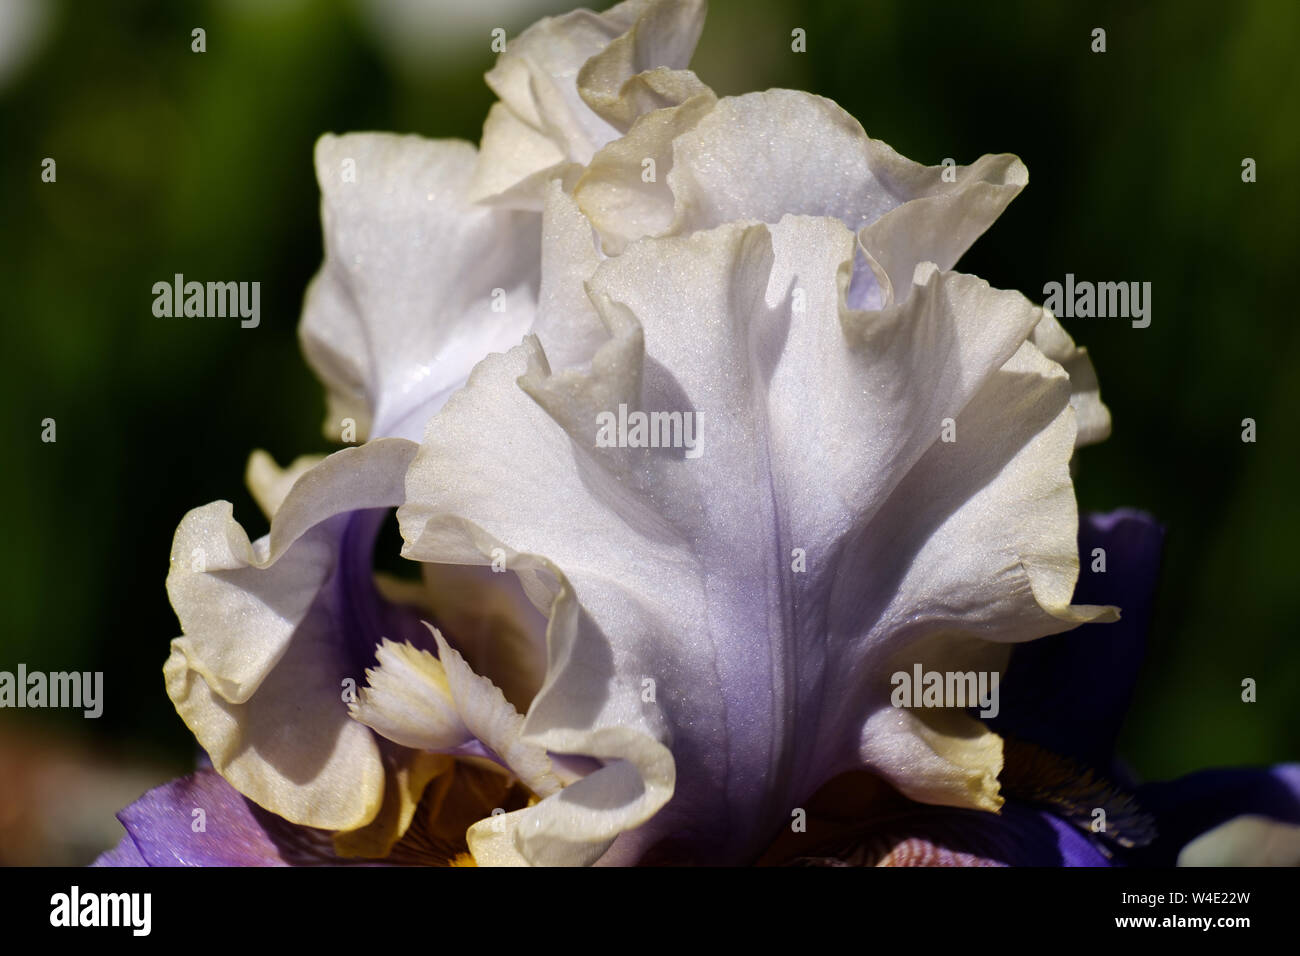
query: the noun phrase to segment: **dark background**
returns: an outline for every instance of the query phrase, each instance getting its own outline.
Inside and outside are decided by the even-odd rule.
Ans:
[[[332,450],[321,435],[323,393],[299,355],[296,330],[304,288],[322,258],[312,144],[323,131],[392,130],[477,140],[492,96],[480,77],[491,64],[490,28],[519,29],[568,3],[234,2],[0,2],[0,307],[4,318],[2,526],[0,669],[103,670],[107,706],[97,722],[67,711],[0,711],[0,851],[0,861],[83,862],[113,836],[112,810],[192,763],[193,742],[165,695],[160,668],[178,628],[163,588],[172,533],[187,509],[225,497],[254,538],[267,527],[241,483],[248,452],[265,447],[283,464],[302,453]],[[1125,319],[1062,320],[1093,356],[1115,424],[1111,439],[1082,453],[1076,488],[1083,509],[1146,508],[1168,527],[1167,558],[1147,662],[1121,749],[1140,775],[1159,779],[1214,765],[1270,763],[1300,757],[1300,629],[1296,625],[1300,363],[1294,288],[1300,219],[1300,3],[948,3],[715,1],[693,68],[722,95],[782,85],[830,96],[905,156],[930,164],[1013,151],[1029,166],[1031,183],[959,267],[1041,301],[1043,284],[1065,278],[1152,282],[1152,325],[1134,330]],[[261,327],[241,330],[238,320],[154,318],[152,285],[179,272],[196,279],[261,281]],[[72,790],[82,795],[38,845],[12,836],[33,802],[54,806]],[[1241,703],[1242,678],[1259,681],[1258,703]],[[1107,53],[1091,53],[1092,28],[1107,29]],[[807,53],[790,52],[792,28],[807,30]],[[40,181],[42,158],[57,159],[57,183]],[[57,419],[57,444],[40,441],[43,418]],[[1240,441],[1244,417],[1258,421],[1258,443]],[[207,53],[191,53],[192,28],[207,30]],[[1257,183],[1241,182],[1242,158],[1258,161]],[[395,16],[404,6],[424,9],[414,21]]]

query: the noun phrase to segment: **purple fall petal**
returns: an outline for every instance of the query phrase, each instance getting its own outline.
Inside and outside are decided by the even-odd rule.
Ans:
[[[117,815],[128,833],[119,846],[96,859],[95,866],[264,866],[325,865],[341,862],[334,855],[328,833],[290,824],[256,807],[213,771],[203,770],[155,788]],[[203,811],[203,830],[197,832],[195,809]]]
[[[127,833],[116,847],[99,855],[91,865],[93,867],[116,868],[148,867],[148,865],[131,836]]]

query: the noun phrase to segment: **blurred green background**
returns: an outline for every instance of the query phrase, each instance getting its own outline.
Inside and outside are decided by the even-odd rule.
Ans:
[[[140,790],[190,766],[194,744],[165,696],[160,669],[177,626],[163,589],[172,532],[188,508],[226,497],[254,537],[266,527],[241,482],[248,452],[260,446],[282,461],[321,450],[322,392],[298,354],[296,329],[303,292],[322,255],[311,146],[321,132],[376,129],[476,140],[492,96],[483,83],[492,26],[517,31],[568,3],[492,0],[464,3],[341,0],[72,2],[0,0],[0,281],[7,363],[0,380],[7,445],[0,480],[5,545],[0,573],[0,669],[103,670],[106,710],[96,722],[67,711],[0,711],[0,740],[65,754],[62,766],[136,767],[135,775],[82,815],[107,814]],[[1092,353],[1116,424],[1110,441],[1084,452],[1076,485],[1083,508],[1144,507],[1168,526],[1167,561],[1146,665],[1122,749],[1140,775],[1161,779],[1204,767],[1300,759],[1300,628],[1296,623],[1300,402],[1300,343],[1294,291],[1300,221],[1299,4],[1286,0],[1233,3],[952,3],[715,1],[693,67],[722,94],[786,85],[835,98],[873,134],[916,161],[969,163],[984,152],[1016,152],[1030,168],[1030,185],[960,267],[1041,300],[1043,284],[1073,272],[1079,279],[1151,281],[1152,325],[1139,331],[1122,320],[1064,320]],[[244,331],[235,320],[155,319],[151,286],[180,272],[198,279],[260,280],[262,326]],[[0,781],[0,832],[19,818],[14,777]],[[65,859],[83,863],[112,832],[90,826]],[[1241,678],[1259,680],[1258,703],[1240,702]],[[1090,52],[1092,28],[1107,29],[1107,53]],[[1258,421],[1257,444],[1240,441],[1242,418]],[[790,52],[792,28],[807,30],[807,53]],[[42,158],[57,160],[57,183],[41,183]],[[57,419],[57,444],[39,440],[44,418]],[[206,29],[207,53],[191,53],[192,28]],[[1242,158],[1257,160],[1258,182],[1242,183]]]

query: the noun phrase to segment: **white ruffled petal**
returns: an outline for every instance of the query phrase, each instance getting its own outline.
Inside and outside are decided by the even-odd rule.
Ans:
[[[1034,330],[1031,340],[1048,358],[1060,364],[1069,376],[1071,389],[1070,402],[1075,411],[1077,425],[1076,448],[1100,442],[1109,436],[1111,428],[1111,416],[1108,408],[1101,400],[1098,379],[1086,348],[1078,347],[1050,311],[1044,308],[1042,317]]]
[[[585,165],[597,149],[619,136],[641,112],[668,105],[703,88],[699,81],[684,71],[703,26],[704,0],[627,0],[601,14],[583,10],[541,20],[510,41],[485,79],[501,100],[489,114],[471,194],[474,199],[514,208],[541,210],[546,181],[562,174],[569,164]]]
[[[542,342],[552,363],[558,368],[588,363],[596,351],[608,338],[604,325],[586,293],[586,283],[592,276],[603,257],[597,248],[591,225],[581,212],[558,178],[546,186],[543,221],[542,276],[537,314],[533,331]]]
[[[537,292],[540,224],[536,216],[471,205],[465,196],[477,154],[468,143],[375,133],[323,136],[316,145],[316,168],[321,190],[326,261],[308,289],[300,332],[306,357],[331,390],[326,435],[339,441],[342,417],[355,419],[358,440],[370,435],[419,438],[425,422],[485,354],[512,347],[532,326]]]
[[[253,543],[234,519],[228,502],[216,502],[188,513],[176,532],[167,587],[185,636],[175,639],[165,670],[169,697],[220,773],[245,795],[292,822],[346,830],[364,824],[376,813],[383,790],[383,770],[376,744],[368,731],[348,719],[342,680],[357,677],[349,622],[330,592],[350,514],[368,509],[395,507],[404,499],[403,477],[417,447],[404,439],[383,439],[330,455],[298,478],[276,509],[269,534]]]
[[[620,254],[631,241],[642,237],[667,235],[674,230],[678,214],[668,174],[673,167],[675,141],[692,128],[718,103],[711,91],[705,90],[677,105],[649,112],[640,117],[625,136],[609,144],[596,154],[575,186],[574,198],[600,236],[603,250],[609,254]]]
[[[326,829],[352,830],[373,820],[382,802],[385,776],[378,746],[370,730],[350,719],[340,691],[340,668],[335,645],[329,640],[330,622],[317,612],[301,621],[301,633],[259,685],[259,692],[238,704],[223,699],[202,677],[203,660],[193,657],[185,638],[177,638],[164,668],[167,691],[180,714],[221,775],[246,797],[291,822]]]
[[[856,120],[829,100],[800,91],[774,90],[713,101],[704,94],[641,117],[624,140],[612,142],[595,155],[574,196],[600,233],[604,248],[613,254],[638,237],[687,233],[734,221],[755,220],[776,224],[786,214],[836,217],[855,232],[863,229],[863,244],[906,294],[915,265],[928,260],[948,270],[1028,181],[1024,165],[1013,156],[985,156],[970,167],[924,166],[904,158],[886,144],[868,137]],[[656,183],[645,182],[644,158],[655,159]]]
[[[947,640],[1004,642],[1033,639],[1112,612],[1068,605],[1077,569],[1075,511],[1067,467],[1075,433],[1065,374],[1026,342],[1042,314],[1037,306],[970,277],[919,268],[909,297],[877,314],[845,311],[855,237],[833,219],[785,218],[777,227],[728,226],[678,239],[640,241],[600,266],[588,287],[612,337],[586,368],[553,371],[535,341],[484,362],[433,423],[408,478],[408,502],[398,513],[410,558],[480,564],[498,546],[514,567],[552,566],[560,583],[551,596],[550,673],[527,714],[526,737],[551,751],[596,757],[602,769],[518,815],[512,846],[530,862],[592,862],[621,830],[640,849],[659,839],[686,840],[701,860],[747,859],[830,774],[864,764],[906,781],[912,754],[934,753],[937,771],[920,770],[914,792],[957,805],[995,806],[999,747],[961,744],[970,731],[913,727],[914,746],[871,747],[870,721],[889,702],[888,665]],[[600,447],[598,415],[630,410],[691,413],[699,426],[694,447]],[[940,442],[946,418],[956,421],[957,442]]]

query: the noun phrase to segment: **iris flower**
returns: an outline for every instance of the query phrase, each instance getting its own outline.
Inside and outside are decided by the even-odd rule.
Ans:
[[[315,150],[327,255],[303,307],[303,351],[328,388],[327,435],[363,443],[280,469],[262,452],[249,461],[248,483],[272,525],[254,542],[220,501],[188,513],[176,534],[167,589],[183,629],[164,668],[168,692],[211,765],[150,793],[119,815],[129,834],[104,864],[1099,864],[1296,853],[1297,768],[1138,787],[1114,762],[1112,747],[1140,655],[1160,536],[1147,517],[1125,513],[1079,522],[1071,474],[1077,449],[1106,437],[1111,422],[1088,357],[1043,307],[953,268],[1028,179],[1015,156],[985,156],[968,167],[918,166],[872,138],[830,100],[785,89],[720,99],[686,68],[704,19],[702,1],[630,0],[609,11],[546,19],[511,41],[487,79],[496,94],[481,146],[378,134],[323,137]],[[898,708],[891,699],[891,675],[913,669],[1006,674],[999,714],[983,722],[963,707]],[[416,580],[375,574],[372,556],[379,529],[394,508]],[[1080,546],[1107,548],[1110,571],[1080,578]]]

